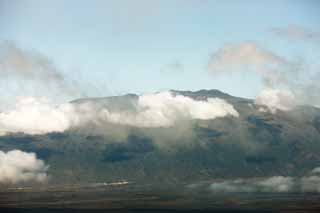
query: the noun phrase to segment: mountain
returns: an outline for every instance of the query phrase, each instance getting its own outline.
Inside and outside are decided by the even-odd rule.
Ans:
[[[154,127],[138,126],[110,123],[104,124],[93,122],[83,126],[71,128],[63,132],[55,132],[39,135],[30,135],[22,133],[13,133],[0,136],[0,150],[7,151],[17,149],[27,152],[34,152],[41,159],[50,166],[48,172],[51,184],[102,182],[125,180],[127,181],[159,184],[188,182],[218,178],[255,177],[261,177],[278,175],[291,176],[300,176],[320,165],[320,109],[309,106],[300,106],[288,111],[279,111],[272,113],[261,109],[250,99],[235,97],[217,90],[179,91],[171,90],[172,94],[191,98],[192,100],[203,101],[213,98],[222,99],[233,106],[239,116],[223,116],[212,119],[202,119],[180,120],[169,127],[164,126]],[[128,109],[135,111],[135,106],[139,96],[134,94],[101,98],[92,98],[73,100],[71,104],[78,105],[90,103],[96,106],[110,110]]]

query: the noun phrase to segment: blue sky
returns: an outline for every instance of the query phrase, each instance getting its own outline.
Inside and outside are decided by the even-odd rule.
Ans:
[[[313,63],[320,56],[319,51],[313,43],[288,40],[279,38],[271,34],[269,29],[286,27],[290,25],[298,25],[309,29],[320,30],[320,2],[315,0],[300,1],[296,0],[240,1],[180,0],[172,0],[152,1],[145,0],[131,1],[81,1],[77,0],[63,1],[32,1],[0,0],[0,41],[11,40],[21,48],[36,51],[50,58],[67,79],[78,82],[88,96],[104,96],[128,93],[137,93],[152,92],[169,89],[193,90],[202,89],[219,89],[234,95],[248,97],[254,97],[262,86],[261,80],[258,75],[245,73],[235,73],[223,76],[217,76],[207,71],[208,57],[226,43],[248,41],[254,41],[284,57],[291,58],[298,58],[303,57]],[[175,63],[180,65],[178,69]]]

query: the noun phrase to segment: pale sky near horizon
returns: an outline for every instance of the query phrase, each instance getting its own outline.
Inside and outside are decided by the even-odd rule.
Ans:
[[[0,41],[11,41],[21,48],[38,52],[49,58],[63,75],[71,81],[77,81],[88,96],[104,96],[128,93],[138,93],[153,92],[170,89],[185,90],[212,89],[218,89],[233,95],[253,98],[262,87],[260,76],[254,74],[242,73],[237,73],[221,76],[210,73],[207,68],[209,56],[225,44],[247,41],[253,41],[261,44],[265,48],[281,56],[291,59],[302,58],[313,65],[319,64],[318,59],[320,55],[319,49],[315,43],[280,38],[269,32],[274,28],[285,28],[292,25],[320,32],[320,1],[312,0],[300,1],[296,0],[242,1],[178,0],[172,1],[168,0],[156,1],[141,0],[135,1],[81,1],[77,0],[65,1],[36,1],[0,0]]]

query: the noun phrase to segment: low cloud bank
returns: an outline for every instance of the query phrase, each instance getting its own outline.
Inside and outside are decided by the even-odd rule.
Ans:
[[[238,113],[231,104],[227,103],[225,100],[217,98],[210,98],[206,101],[197,101],[185,96],[179,95],[174,95],[170,92],[162,92],[162,93],[143,95],[139,97],[137,104],[136,112],[130,113],[116,112],[114,113],[104,110],[107,120],[113,123],[118,123],[128,125],[143,127],[168,127],[174,125],[174,123],[182,119],[183,120],[200,119],[205,120],[228,116],[228,115],[238,117]]]
[[[289,192],[315,192],[320,193],[320,168],[318,167],[313,170],[309,175],[301,177],[291,177],[277,176],[266,178],[255,178],[243,179],[229,180],[218,182],[212,183],[209,187],[211,191],[216,192],[276,192],[280,192],[284,193]]]
[[[96,103],[92,102],[88,102],[77,104],[73,103],[69,103],[57,106],[51,105],[47,99],[25,98],[19,100],[14,109],[7,110],[0,113],[0,130],[10,132],[23,132],[29,134],[42,134],[50,132],[61,132],[74,127],[78,127],[90,123],[94,123],[98,125],[102,125],[108,123],[150,128],[157,127],[170,127],[180,120],[203,119],[201,120],[214,119],[219,117],[232,116],[236,117],[239,115],[232,105],[222,99],[216,98],[209,98],[205,101],[200,101],[181,95],[176,95],[170,92],[163,92],[159,93],[143,95],[139,96],[133,105],[135,109],[122,109],[111,109],[107,105],[102,107]]]
[[[213,183],[210,185],[210,189],[215,192],[288,192],[291,190],[294,183],[292,178],[290,177],[277,176],[266,179],[260,180],[243,179],[231,180],[221,182]]]
[[[15,108],[0,113],[0,128],[2,131],[13,132],[22,132],[30,134],[41,134],[49,132],[60,132],[65,130],[69,128],[71,124],[70,122],[69,113],[73,113],[73,107],[69,104],[58,106],[57,107],[50,104],[48,100],[43,98],[38,99],[31,97],[24,98],[20,98],[17,102]]]
[[[15,150],[7,152],[0,151],[0,183],[3,184],[17,184],[17,183],[33,181],[42,183],[48,180],[47,171],[48,167],[43,161],[38,159],[34,153],[29,153],[18,150]]]

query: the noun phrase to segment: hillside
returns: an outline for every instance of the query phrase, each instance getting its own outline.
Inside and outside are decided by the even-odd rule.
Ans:
[[[233,105],[239,116],[229,116],[206,119],[179,120],[169,127],[143,127],[122,124],[93,122],[83,126],[71,128],[63,132],[54,132],[45,134],[31,135],[20,133],[13,133],[0,136],[0,150],[5,151],[17,149],[27,152],[35,152],[37,156],[50,166],[48,172],[51,184],[72,183],[105,182],[122,180],[147,183],[176,183],[223,178],[246,177],[260,177],[278,175],[300,176],[320,165],[320,109],[309,106],[301,106],[289,111],[279,111],[275,113],[259,110],[259,106],[255,105],[253,100],[235,97],[216,90],[201,90],[196,92],[186,91],[170,91],[176,95],[181,95],[197,100],[206,100],[210,98],[221,98]],[[93,103],[100,108],[117,109],[129,109],[135,111],[134,107],[139,96],[131,94],[128,95],[102,98],[81,99],[70,102],[74,104]]]

